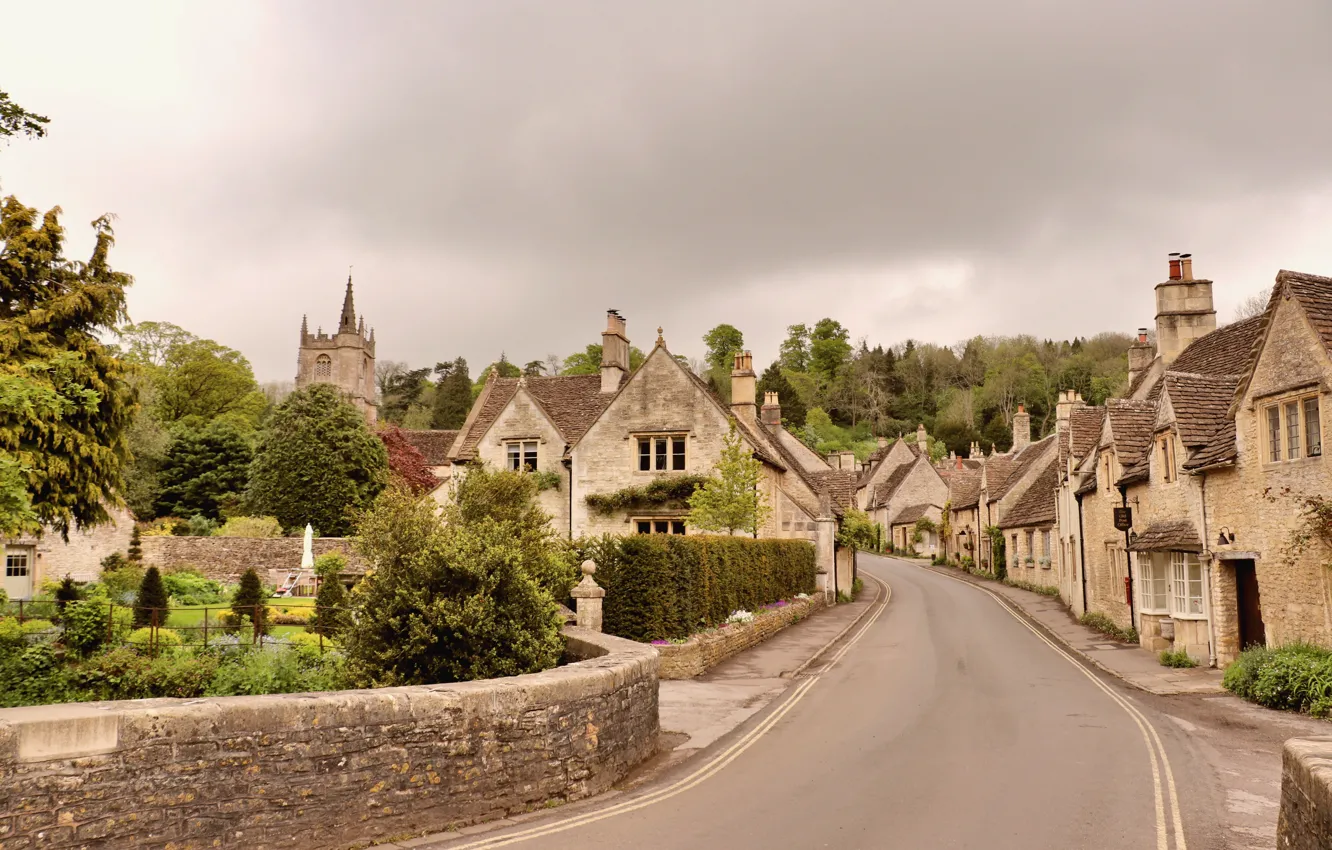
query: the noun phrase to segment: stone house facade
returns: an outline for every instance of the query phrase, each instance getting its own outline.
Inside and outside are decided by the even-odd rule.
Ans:
[[[924,426],[919,425],[914,444],[900,439],[888,446],[882,446],[871,457],[869,465],[857,482],[856,500],[872,520],[883,527],[896,550],[909,551],[914,547],[920,554],[934,556],[942,550],[943,542],[938,532],[925,530],[919,544],[914,543],[916,524],[922,519],[927,519],[938,528],[942,523],[942,512],[950,497],[948,485],[927,454],[928,436]]]
[[[125,508],[107,508],[112,522],[86,529],[71,529],[67,543],[58,533],[49,530],[40,536],[27,536],[3,541],[4,570],[0,585],[11,600],[30,598],[39,592],[43,583],[60,580],[67,575],[79,582],[94,581],[100,576],[100,562],[110,554],[127,552],[134,525],[133,516]]]
[[[295,385],[298,390],[316,383],[334,384],[352,404],[365,415],[367,422],[373,426],[377,421],[378,410],[375,385],[375,338],[373,329],[367,330],[363,316],[359,320],[354,309],[352,282],[349,274],[337,332],[326,335],[320,327],[314,334],[309,332],[307,318],[302,318]]]

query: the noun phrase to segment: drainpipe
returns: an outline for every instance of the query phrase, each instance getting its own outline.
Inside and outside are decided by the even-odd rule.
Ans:
[[[1131,625],[1136,629],[1137,625],[1135,590],[1130,545],[1129,531],[1124,531],[1125,542],[1126,570],[1129,584],[1128,595]],[[1127,508],[1127,486],[1120,486],[1121,500],[1121,506]]]
[[[1209,644],[1209,667],[1217,667],[1216,627],[1211,606],[1211,589],[1213,566],[1218,562],[1214,554],[1209,560],[1205,573],[1207,617]],[[1205,552],[1210,553],[1210,539],[1207,528],[1206,489],[1206,472],[1199,472],[1200,492],[1202,527],[1202,542]]]
[[[1085,559],[1085,538],[1083,506],[1083,496],[1075,495],[1078,508],[1079,542],[1078,555],[1082,589],[1083,613],[1088,613],[1089,609],[1088,603],[1087,582]]]
[[[562,462],[568,472],[568,536],[571,541],[573,540],[573,516],[572,512],[573,498],[573,486],[572,457],[562,460]]]

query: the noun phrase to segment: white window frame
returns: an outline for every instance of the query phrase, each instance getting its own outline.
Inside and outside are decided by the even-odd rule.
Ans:
[[[31,554],[29,550],[12,549],[4,552],[4,578],[31,578],[33,566]]]
[[[1171,578],[1170,607],[1171,616],[1177,619],[1205,619],[1207,615],[1205,571],[1202,562],[1194,552],[1172,551],[1168,552]]]
[[[1260,407],[1260,430],[1263,438],[1262,452],[1263,464],[1271,468],[1279,464],[1321,457],[1324,431],[1321,420],[1321,396],[1317,393],[1306,393],[1270,400]],[[1315,431],[1318,435],[1316,443],[1310,439],[1310,434]]]
[[[505,468],[512,471],[523,471],[529,463],[529,457],[531,467],[529,471],[537,471],[539,467],[539,440],[504,440],[505,450]]]
[[[685,472],[688,468],[689,452],[689,442],[687,433],[666,433],[637,434],[634,444],[634,471],[641,473]],[[643,449],[644,445],[649,448],[645,456]],[[646,460],[648,469],[642,468]]]
[[[1169,558],[1165,552],[1140,552],[1135,554],[1136,565],[1135,578],[1138,586],[1135,591],[1141,613],[1157,615],[1167,615],[1171,613]]]
[[[636,534],[657,534],[686,535],[688,531],[684,517],[633,517],[630,522]],[[648,525],[649,530],[642,529],[644,524]]]

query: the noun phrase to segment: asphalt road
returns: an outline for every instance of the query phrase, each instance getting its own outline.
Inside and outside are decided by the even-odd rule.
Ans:
[[[749,723],[680,768],[626,795],[512,828],[436,846],[474,850],[507,846],[596,850],[850,848],[1062,848],[1200,850],[1221,847],[1215,772],[1189,743],[1185,729],[1123,687],[1075,663],[982,590],[903,562],[862,556],[861,573],[891,585],[891,600]],[[865,592],[884,591],[871,579]]]

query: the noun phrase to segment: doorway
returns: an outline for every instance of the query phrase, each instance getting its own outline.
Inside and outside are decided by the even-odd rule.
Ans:
[[[1259,586],[1256,575],[1255,562],[1251,560],[1234,560],[1239,637],[1241,650],[1257,645],[1266,646],[1265,627],[1262,616]]]
[[[34,550],[30,547],[11,547],[4,548],[4,569],[2,586],[9,599],[28,599],[32,594],[34,563]]]

